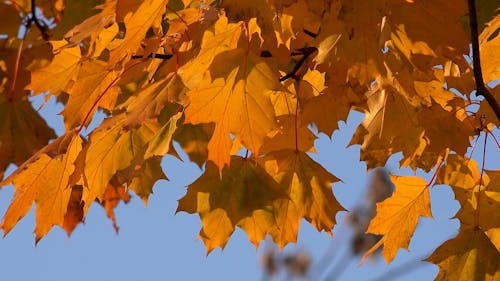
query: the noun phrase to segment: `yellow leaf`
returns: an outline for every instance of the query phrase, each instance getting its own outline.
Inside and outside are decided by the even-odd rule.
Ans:
[[[105,63],[96,60],[91,62],[87,61],[83,63],[78,76],[72,87],[68,90],[69,98],[67,103],[61,114],[64,116],[65,126],[67,130],[74,128],[79,125],[87,126],[91,122],[91,118],[98,107],[110,110],[114,108],[119,91],[119,87],[113,87],[114,82],[116,82],[119,72],[106,69]]]
[[[174,133],[177,128],[177,122],[182,115],[182,113],[178,112],[171,117],[166,123],[152,138],[148,143],[144,158],[149,158],[153,156],[161,156],[165,155],[169,151],[171,144],[172,137]]]
[[[179,69],[179,74],[188,88],[193,88],[199,84],[210,65],[217,54],[236,48],[242,32],[242,24],[228,23],[228,18],[221,14],[215,24],[208,29],[204,31],[201,44],[200,44],[196,58],[187,63]]]
[[[82,148],[82,139],[78,136],[74,134],[66,150],[64,147],[58,148],[67,151],[56,156],[52,157],[44,153],[40,154],[37,159],[28,164],[25,168],[14,174],[5,181],[5,183],[13,183],[16,188],[16,192],[12,202],[3,218],[2,226],[5,236],[15,225],[30,209],[34,201],[36,202],[36,225],[35,232],[37,241],[41,238],[46,235],[53,225],[58,225],[63,226],[63,224],[72,190],[72,184],[69,180],[75,169],[74,163]]]
[[[363,104],[364,97],[355,93],[347,83],[347,65],[339,63],[335,63],[332,68],[326,70],[329,78],[326,82],[327,88],[323,90],[318,89],[319,94],[303,98],[304,101],[301,121],[307,124],[314,123],[319,131],[331,136],[334,130],[338,129],[338,122],[346,120],[352,106]],[[313,89],[317,89],[321,85],[326,83],[324,83],[313,85]],[[299,93],[301,97],[304,94]],[[328,112],[328,114],[323,113]]]
[[[500,280],[500,254],[482,230],[470,228],[462,226],[458,236],[446,242],[438,248],[435,251],[427,260],[439,266],[440,270],[436,280],[441,281],[449,280],[472,281],[493,281]]]
[[[498,33],[498,29],[500,28],[500,15],[497,15],[494,19],[489,22],[479,37],[480,43],[481,68],[485,82],[488,83],[497,79],[500,78],[500,55],[498,51],[500,48],[500,37]]]
[[[361,159],[367,163],[368,168],[383,166],[391,154],[402,151],[405,158],[401,161],[406,161],[406,159],[412,159],[422,154],[426,144],[423,139],[423,130],[418,126],[417,113],[417,109],[411,106],[406,99],[402,97],[396,92],[391,88],[370,92],[367,103],[369,111],[365,114],[365,118],[354,134],[350,144],[361,144]],[[397,119],[399,122],[392,122]]]
[[[208,145],[209,149],[208,159],[213,161],[220,168],[229,163],[232,142],[230,138],[230,133],[234,134],[244,146],[249,148],[253,153],[257,155],[266,135],[276,127],[274,112],[270,99],[270,93],[281,88],[278,78],[278,73],[271,68],[263,59],[242,49],[237,49],[216,55],[209,71],[200,85],[189,92],[190,104],[186,110],[186,122],[194,124],[216,122],[215,131]]]
[[[111,51],[109,60],[108,62],[111,67],[126,57],[128,57],[138,49],[148,30],[152,26],[159,26],[159,21],[166,8],[168,1],[164,0],[146,0],[136,9],[132,15],[124,19],[125,23],[126,33],[124,38],[120,45]]]
[[[65,48],[55,55],[51,63],[44,68],[32,72],[31,84],[25,87],[30,90],[33,90],[35,95],[48,91],[53,95],[57,96],[63,91],[67,90],[70,85],[67,84],[76,80],[81,66],[81,53],[79,45],[71,48]],[[55,50],[65,45],[67,41],[61,40],[63,41],[51,41],[52,49]]]
[[[130,166],[135,158],[144,148],[146,144],[154,135],[159,129],[159,125],[153,121],[144,123],[140,128],[124,131],[122,122],[118,122],[106,130],[106,126],[99,130],[94,130],[90,137],[90,141],[86,149],[84,177],[86,187],[83,193],[83,198],[85,202],[93,202],[96,198],[102,201],[106,189],[110,181],[117,172]],[[88,209],[88,205],[86,205],[85,214]],[[112,118],[108,122],[115,122]]]
[[[379,7],[384,7],[382,0],[367,1],[359,0],[354,1],[350,0],[343,0],[332,4],[329,11],[323,16],[323,20],[320,32],[315,40],[315,45],[318,46],[318,55],[315,59],[316,63],[325,67],[329,67],[333,63],[339,60],[346,61],[349,70],[348,73],[349,80],[356,80],[363,84],[368,84],[384,71],[382,63],[383,59],[380,43],[380,28],[383,16]]]
[[[283,150],[268,154],[262,161],[267,171],[279,184],[286,192],[289,198],[274,201],[275,215],[278,227],[278,231],[272,234],[274,240],[280,247],[284,247],[287,243],[296,242],[301,219],[304,218],[314,226],[318,231],[325,231],[330,234],[335,224],[335,216],[338,211],[344,210],[334,197],[332,190],[332,183],[340,180],[314,161],[304,152],[292,150]]]
[[[385,235],[382,239],[364,255],[362,261],[383,243],[384,247],[382,254],[388,263],[394,259],[399,248],[403,248],[408,249],[409,242],[413,234],[420,216],[432,217],[430,203],[430,197],[428,188],[426,183],[422,178],[410,176],[391,176],[391,179],[395,186],[395,190],[392,196],[380,203],[377,203],[377,214],[371,221],[366,233]]]
[[[264,169],[250,160],[232,155],[230,165],[222,170],[222,177],[219,176],[218,168],[211,162],[207,162],[205,173],[197,180],[189,186],[187,194],[179,200],[179,205],[177,211],[184,211],[190,213],[199,213],[203,226],[200,232],[200,236],[204,241],[208,253],[216,247],[224,248],[236,225],[242,227],[248,235],[250,240],[257,246],[261,240],[265,238],[265,234],[271,232],[275,226],[273,213],[271,212],[274,201],[279,198],[286,198],[286,195],[273,179]]]
[[[470,41],[469,36],[460,23],[460,18],[467,15],[467,6],[466,1],[445,1],[447,0],[434,1],[432,4],[424,1],[407,1],[389,0],[387,4],[390,11],[388,18],[391,31],[390,38],[395,47],[410,61],[420,69],[427,69],[442,62],[446,58],[456,61],[463,61],[463,55],[468,54]]]
[[[185,107],[188,103],[186,93],[187,89],[178,75],[174,74],[170,74],[166,78],[154,83],[153,83],[142,89],[134,96],[128,99],[122,106],[127,107],[127,116],[126,127],[130,128],[134,128],[141,125],[145,120],[158,117],[167,104],[175,102]]]

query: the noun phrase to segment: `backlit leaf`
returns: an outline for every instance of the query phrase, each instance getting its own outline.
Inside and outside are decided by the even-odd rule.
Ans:
[[[395,190],[392,196],[380,203],[377,203],[377,214],[371,221],[369,226],[367,232],[384,236],[375,246],[364,255],[363,259],[374,250],[384,244],[384,248],[381,253],[389,264],[394,258],[399,248],[403,248],[408,249],[409,242],[415,230],[418,220],[420,216],[428,217],[432,217],[430,203],[430,196],[427,184],[422,178],[410,176],[401,177],[393,176],[390,178],[395,186]]]

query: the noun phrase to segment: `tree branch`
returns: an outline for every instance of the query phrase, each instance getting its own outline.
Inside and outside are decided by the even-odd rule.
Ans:
[[[170,54],[163,54],[151,53],[147,56],[139,55],[132,55],[132,59],[140,59],[147,58],[160,59],[167,60],[169,59],[174,55]]]
[[[469,18],[470,27],[471,33],[471,38],[473,58],[473,69],[476,86],[476,91],[478,96],[483,96],[486,100],[495,113],[496,117],[500,120],[500,107],[498,103],[493,96],[489,91],[485,85],[483,79],[481,65],[480,61],[479,40],[478,27],[475,0],[468,0]]]
[[[43,39],[47,41],[50,37],[49,35],[47,26],[39,21],[36,15],[36,2],[35,0],[31,0],[31,10],[32,20],[35,24],[39,30],[41,34]]]

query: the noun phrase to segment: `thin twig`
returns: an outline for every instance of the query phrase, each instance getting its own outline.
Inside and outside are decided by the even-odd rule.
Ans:
[[[308,58],[309,57],[317,51],[317,47],[306,47],[298,50],[296,50],[300,52],[304,55],[303,56],[296,64],[291,72],[280,78],[279,81],[282,82],[290,78],[292,78],[296,80],[300,80],[298,76],[305,62]]]
[[[476,11],[475,0],[468,0],[469,18],[470,27],[471,31],[471,39],[473,58],[473,66],[474,76],[476,84],[476,95],[484,97],[494,112],[497,118],[500,120],[500,106],[488,89],[485,85],[483,78],[480,60],[479,41],[478,27],[477,16]]]
[[[165,54],[151,53],[147,56],[139,55],[132,55],[132,59],[141,59],[148,58],[159,59],[166,60],[170,59],[173,55],[174,54]]]

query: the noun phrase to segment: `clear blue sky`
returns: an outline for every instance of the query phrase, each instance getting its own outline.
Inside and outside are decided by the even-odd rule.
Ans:
[[[263,246],[258,252],[248,240],[245,233],[240,230],[236,231],[224,251],[216,250],[206,258],[203,242],[195,239],[201,225],[197,216],[184,213],[175,214],[178,199],[184,195],[187,185],[196,179],[201,172],[195,164],[180,161],[171,157],[166,157],[162,165],[171,182],[158,182],[146,208],[140,199],[134,196],[128,205],[121,204],[115,211],[120,232],[117,236],[103,209],[97,204],[93,204],[87,216],[85,224],[78,226],[70,238],[60,229],[56,227],[34,247],[34,214],[33,209],[4,239],[0,239],[0,280],[37,280],[41,281],[58,280],[93,280],[233,280],[252,281],[261,280],[262,271],[259,262]],[[329,272],[329,280],[365,280],[372,280],[399,265],[427,256],[439,245],[456,234],[459,222],[451,219],[459,207],[449,187],[439,186],[431,189],[432,209],[435,219],[421,219],[410,247],[410,253],[400,250],[394,262],[389,267],[381,257],[358,268],[359,258],[346,257],[346,252],[350,231],[343,219],[345,214],[337,214],[339,224],[334,230],[333,240],[326,234],[315,231],[307,222],[303,221],[297,245],[289,245],[284,251],[293,251],[298,248],[309,251],[315,263],[325,253],[335,253],[335,260],[326,259],[326,264],[336,264],[347,258],[346,268],[340,276],[334,272]],[[335,132],[333,144],[326,135],[321,136],[316,145],[318,153],[313,157],[344,182],[334,184],[335,195],[346,208],[351,209],[363,199],[366,182],[365,165],[359,161],[359,147],[345,148],[356,126],[363,115],[355,113],[350,115],[347,125],[341,124],[341,130]],[[424,262],[414,263],[414,270],[393,280],[431,280],[437,275],[437,267]],[[63,108],[51,100],[40,112],[60,135],[63,129],[61,118],[54,115]],[[0,188],[0,213],[4,214],[13,193],[13,187]],[[397,156],[391,158],[388,168],[395,174],[409,173],[405,170],[396,171]],[[500,159],[498,150],[492,142],[488,159]],[[37,98],[34,102],[35,108],[41,104],[41,100]],[[479,156],[482,150],[479,145],[474,156]],[[487,161],[488,168],[494,168],[492,161]],[[328,272],[322,266],[317,272]]]

